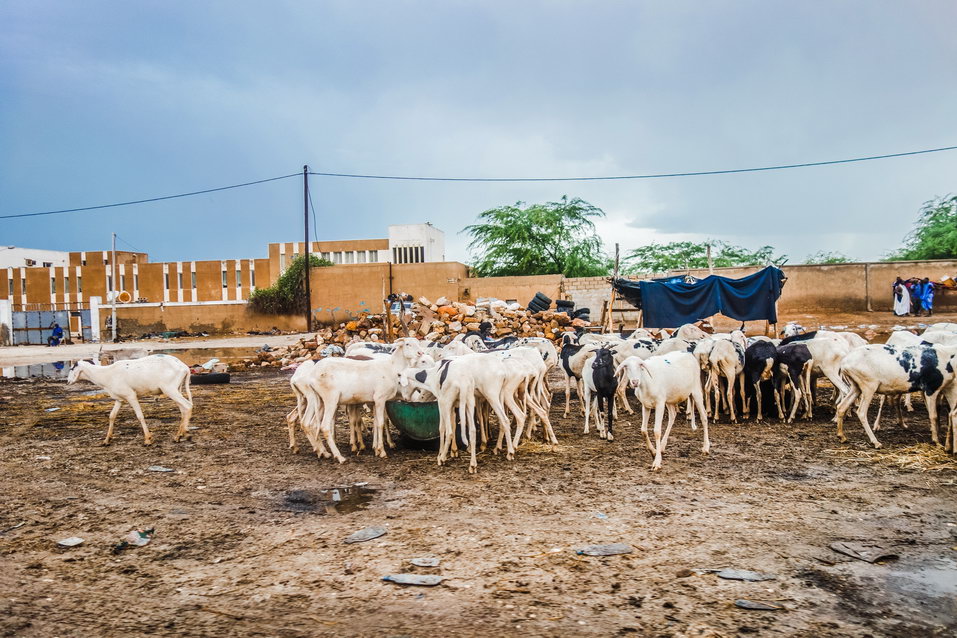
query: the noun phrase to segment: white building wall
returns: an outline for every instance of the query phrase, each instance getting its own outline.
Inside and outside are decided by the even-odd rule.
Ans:
[[[389,225],[389,251],[379,251],[379,261],[391,261],[399,263],[408,263],[416,261],[429,262],[438,262],[445,261],[445,253],[444,232],[429,223],[422,224]],[[421,253],[416,253],[415,248],[421,248]]]
[[[27,267],[30,259],[34,261],[33,266],[41,267],[45,264],[56,267],[61,267],[69,265],[69,252],[25,248],[10,246],[0,246],[0,268],[11,267]]]

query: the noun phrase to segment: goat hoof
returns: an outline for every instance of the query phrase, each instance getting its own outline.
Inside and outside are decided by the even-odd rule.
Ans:
[[[710,450],[710,446],[703,446],[702,449],[702,453],[706,455],[708,455]]]
[[[100,443],[100,446],[105,447],[110,445],[111,443],[111,442],[108,438]]]
[[[290,446],[290,448],[291,452],[295,454],[299,454],[299,450],[300,451],[298,446]]]
[[[608,433],[607,438],[608,441],[614,441],[614,438],[612,433]]]
[[[514,453],[509,453],[506,455],[506,459],[509,461],[513,461],[515,457]]]
[[[476,474],[477,472],[477,467],[473,466],[469,466],[468,471],[469,474]]]
[[[875,443],[874,446],[875,449],[879,449],[883,447],[883,445],[882,444],[878,442],[879,443]]]

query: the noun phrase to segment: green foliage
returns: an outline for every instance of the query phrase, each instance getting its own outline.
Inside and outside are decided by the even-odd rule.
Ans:
[[[949,195],[925,202],[921,208],[913,230],[905,238],[903,247],[887,256],[889,261],[957,258],[957,196]]]
[[[297,256],[285,271],[270,288],[258,288],[250,294],[249,305],[254,311],[266,314],[295,314],[305,312],[306,308],[306,303],[304,283],[305,263],[303,256]],[[316,267],[333,266],[332,262],[310,254],[310,266]]]
[[[479,217],[479,223],[467,226],[463,231],[471,236],[469,247],[474,256],[472,267],[480,277],[552,274],[563,274],[568,277],[580,277],[608,275],[611,263],[602,250],[602,244],[591,219],[605,216],[602,210],[579,198],[569,199],[564,195],[560,201],[529,205],[522,202],[485,211]]]
[[[848,263],[851,261],[847,256],[840,252],[836,251],[818,251],[807,256],[804,262],[806,264],[835,264]]]
[[[687,241],[673,242],[666,244],[653,243],[633,250],[624,257],[622,270],[627,274],[656,273],[675,270],[708,268],[707,249],[711,245],[713,267],[727,267],[776,264],[782,265],[787,259],[785,255],[775,256],[773,246],[764,246],[753,251],[718,240],[709,240],[698,243]]]

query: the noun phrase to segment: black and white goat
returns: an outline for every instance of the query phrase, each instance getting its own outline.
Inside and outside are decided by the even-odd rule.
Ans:
[[[584,367],[582,374],[584,395],[583,400],[585,408],[585,433],[589,433],[589,417],[594,413],[600,438],[613,441],[614,400],[619,386],[619,379],[616,373],[616,366],[613,350],[603,347],[596,350],[593,357]],[[595,398],[594,405],[591,401],[593,394]],[[606,412],[602,418],[602,410]]]

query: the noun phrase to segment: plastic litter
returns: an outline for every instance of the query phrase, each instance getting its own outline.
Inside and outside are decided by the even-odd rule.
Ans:
[[[154,527],[148,529],[137,529],[131,530],[123,540],[113,547],[112,553],[117,554],[130,547],[140,547],[148,545],[155,533]]]
[[[344,543],[350,544],[369,541],[387,534],[387,529],[380,527],[373,526],[371,527],[367,527],[352,534],[343,540]]]
[[[737,599],[734,603],[736,607],[744,609],[770,611],[783,609],[782,606],[762,601],[749,600],[745,599]]]
[[[430,575],[408,574],[404,573],[402,574],[395,574],[384,576],[382,580],[391,582],[402,585],[427,586],[436,586],[442,582],[443,577],[435,575]]]
[[[411,564],[420,567],[436,567],[440,564],[441,560],[435,557],[420,557],[409,560]]]
[[[875,563],[882,560],[891,560],[899,558],[897,554],[880,545],[849,542],[834,542],[829,545],[830,549],[837,552],[856,559],[870,563]]]
[[[582,547],[575,550],[577,555],[600,556],[611,556],[615,555],[628,554],[633,552],[633,548],[629,545],[622,543],[613,543],[602,545],[591,545]]]
[[[60,410],[62,408],[57,407],[53,407],[51,408],[45,409],[44,411],[49,413],[50,412],[55,412]]]
[[[776,576],[768,574],[764,574],[748,570],[728,569],[719,570],[716,574],[719,578],[731,580],[739,580],[757,582],[768,580],[774,580]]]
[[[201,365],[201,367],[208,371],[212,370],[215,365],[219,362],[219,358],[212,358],[206,362]]]
[[[596,512],[593,514],[595,518],[597,518],[601,520],[606,520],[608,519],[608,515],[602,512]]]
[[[162,466],[155,465],[153,466],[149,466],[146,470],[153,472],[162,472],[166,473],[175,471],[171,468],[169,468]]]
[[[69,548],[77,546],[83,543],[85,539],[78,537],[74,536],[58,541],[57,545],[63,548]]]

